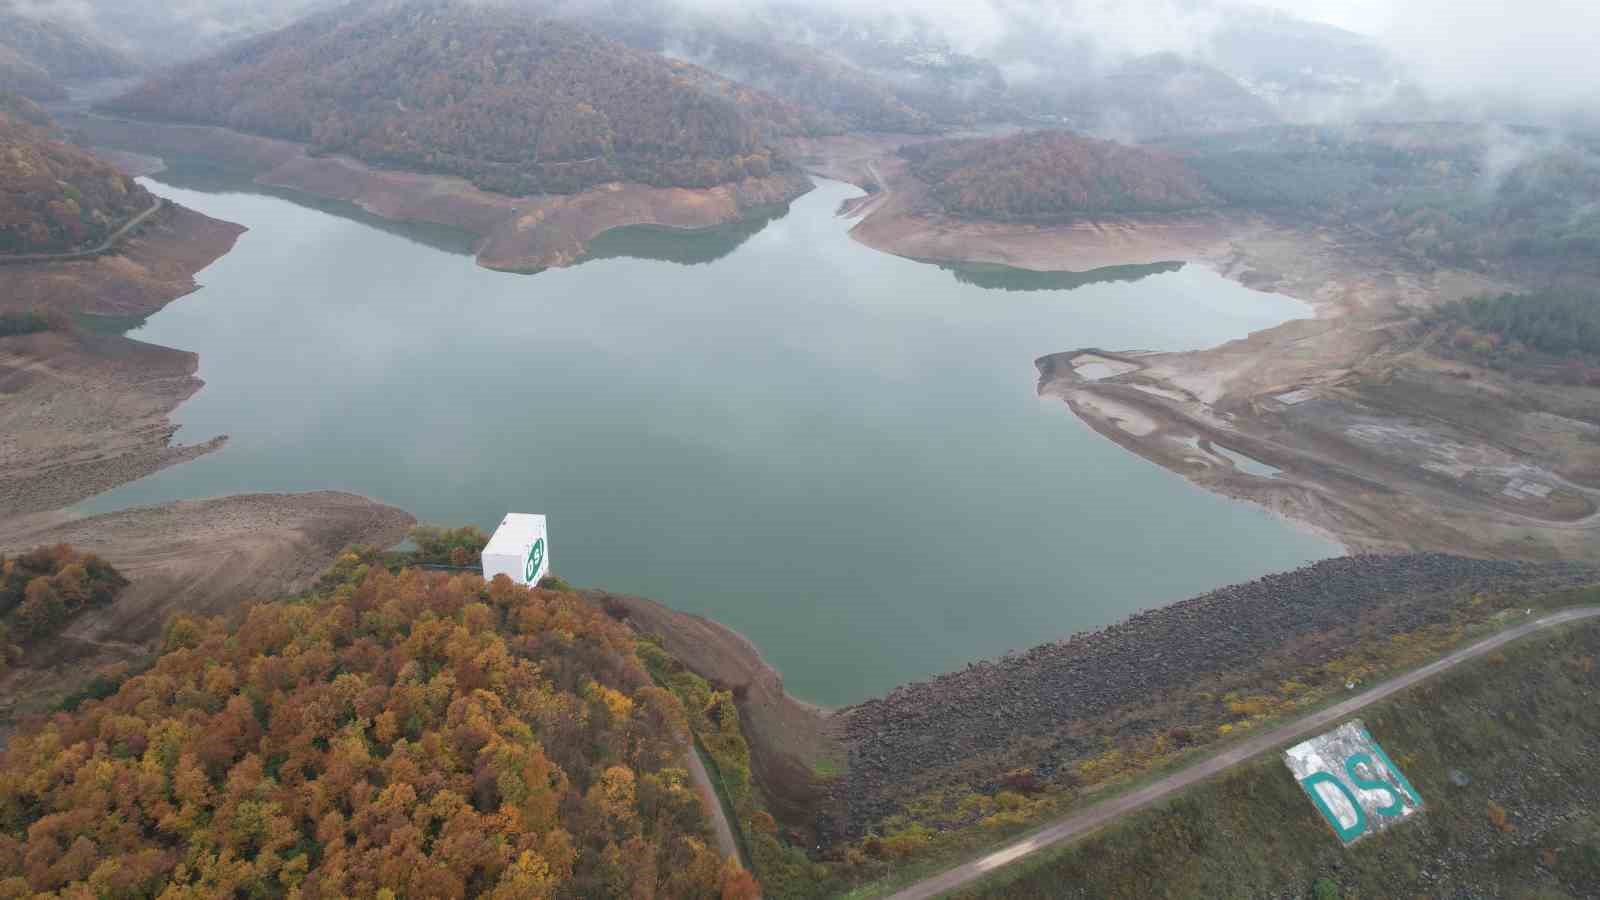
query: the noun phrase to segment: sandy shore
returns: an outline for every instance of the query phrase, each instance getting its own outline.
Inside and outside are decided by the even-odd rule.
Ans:
[[[80,114],[68,123],[95,144],[171,159],[196,158],[235,169],[263,185],[289,189],[322,198],[350,202],[371,213],[394,220],[425,222],[457,228],[479,235],[478,264],[500,271],[529,272],[571,265],[581,258],[588,242],[609,229],[637,225],[701,230],[733,222],[760,208],[789,202],[811,189],[810,180],[798,169],[703,189],[661,188],[629,183],[608,184],[578,194],[513,197],[480,190],[463,178],[375,168],[348,157],[310,155],[303,145],[206,126],[173,125]]]

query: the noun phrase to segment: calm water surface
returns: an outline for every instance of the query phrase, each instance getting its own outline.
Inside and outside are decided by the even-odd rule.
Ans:
[[[1074,347],[1173,349],[1204,347],[1308,312],[1294,300],[1250,291],[1197,266],[1108,271],[1109,281],[927,265],[874,252],[851,241],[833,210],[856,189],[828,182],[765,224],[689,236],[639,229],[607,236],[582,266],[521,277],[477,268],[458,234],[397,226],[212,180],[174,176],[150,188],[187,206],[250,227],[235,250],[199,276],[205,288],[135,326],[133,337],[198,352],[205,388],[177,411],[181,441],[230,434],[226,449],[100,496],[85,511],[249,491],[344,489],[397,504],[426,521],[492,527],[506,510],[549,514],[553,568],[571,582],[646,595],[729,624],[753,638],[796,695],[828,705],[858,701],[904,682],[1120,619],[1135,611],[1340,552],[1253,507],[1213,496],[1126,452],[1081,425],[1062,404],[1035,396],[1035,358]]]

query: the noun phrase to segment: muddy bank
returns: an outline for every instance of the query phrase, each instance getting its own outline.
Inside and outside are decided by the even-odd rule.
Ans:
[[[177,428],[167,416],[203,385],[194,375],[199,361],[194,354],[108,335],[46,333],[0,339],[0,511],[0,519],[59,509],[222,446],[223,438],[188,446],[172,444]]]
[[[1347,557],[1225,588],[1135,617],[1113,626],[897,689],[886,697],[837,711],[836,724],[849,750],[849,767],[833,795],[842,814],[841,832],[854,837],[916,797],[932,790],[993,793],[1007,773],[1022,769],[1047,782],[1077,762],[1105,751],[1107,738],[1142,734],[1190,719],[1192,698],[1173,701],[1198,685],[1226,685],[1243,675],[1317,663],[1340,656],[1363,637],[1386,636],[1448,620],[1453,607],[1475,594],[1505,591],[1527,596],[1600,582],[1600,569],[1575,565],[1482,561],[1439,555]]]
[[[0,519],[62,508],[101,492],[217,448],[222,439],[191,446],[175,446],[169,413],[201,387],[194,354],[118,337],[71,330],[0,338]],[[115,253],[89,259],[9,266],[0,275],[7,290],[0,294],[0,310],[44,308],[65,313],[128,316],[145,315],[198,288],[193,275],[230,250],[244,229],[171,204],[124,241]]]
[[[845,756],[826,711],[785,694],[781,676],[766,663],[755,646],[742,635],[710,619],[677,611],[651,600],[599,591],[584,591],[584,595],[619,620],[626,621],[640,633],[660,636],[664,648],[692,671],[721,689],[732,691],[740,712],[740,720],[751,748],[752,774],[769,801],[770,811],[788,824],[808,826],[825,800],[825,786],[817,775],[818,770],[837,771]]]
[[[104,665],[137,663],[152,652],[168,619],[175,614],[234,615],[250,600],[276,598],[308,589],[333,562],[340,550],[354,543],[388,546],[402,540],[415,519],[401,510],[350,494],[320,492],[301,494],[259,494],[172,503],[73,520],[57,515],[0,521],[0,552],[10,553],[42,545],[66,543],[108,559],[132,582],[112,606],[87,612],[56,639],[35,648],[0,680],[0,721],[45,709],[87,683]]]
[[[1187,353],[1123,354],[1088,347],[1040,358],[1040,393],[1059,398],[1099,434],[1209,489],[1259,504],[1337,539],[1353,550],[1388,552],[1428,550],[1501,558],[1594,560],[1600,552],[1600,389],[1531,384],[1431,354],[1412,323],[1416,312],[1453,299],[1504,292],[1513,286],[1481,273],[1423,268],[1345,234],[1281,230],[1236,236],[1222,272],[1247,284],[1305,299],[1317,313],[1218,347]],[[1110,357],[1118,362],[1114,370],[1084,363]]]
[[[167,303],[197,289],[195,274],[231,250],[244,228],[168,203],[164,209],[142,224],[119,244],[114,252],[92,258],[11,265],[0,271],[5,290],[0,293],[0,310],[22,310],[43,307],[64,312],[104,315],[140,315],[155,312]]]
[[[193,159],[235,170],[261,184],[351,203],[373,214],[398,221],[429,222],[479,234],[478,264],[496,270],[528,272],[574,264],[583,254],[586,244],[605,231],[634,224],[700,230],[728,224],[759,208],[789,202],[811,189],[810,180],[797,169],[705,189],[659,188],[638,184],[610,184],[578,194],[513,197],[482,191],[463,178],[381,169],[344,157],[310,155],[302,145],[210,127],[141,122],[90,115],[71,117],[70,126],[92,143],[177,160]]]

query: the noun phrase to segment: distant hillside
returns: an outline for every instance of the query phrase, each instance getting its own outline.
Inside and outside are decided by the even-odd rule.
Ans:
[[[1170,134],[1221,132],[1271,125],[1280,117],[1267,101],[1250,92],[1243,84],[1221,70],[1171,54],[1158,54],[1132,59],[1098,78],[1046,91],[1045,110],[1053,110],[1074,125],[1103,133],[1141,138]]]
[[[932,117],[902,101],[890,84],[817,49],[721,29],[705,23],[667,23],[618,18],[596,18],[585,22],[632,46],[685,59],[721,76],[754,87],[816,111],[826,124],[822,131],[867,130],[917,132],[930,130]]]
[[[1210,205],[1216,202],[1200,180],[1175,157],[1161,152],[1054,131],[1040,131],[1003,138],[950,140],[911,146],[901,150],[915,175],[930,185],[935,197],[951,214],[1004,221],[1051,222],[1102,214],[1187,210]]]
[[[47,101],[65,99],[67,95],[65,88],[55,81],[44,68],[26,58],[13,48],[0,41],[0,90],[10,91],[40,101]]]
[[[9,897],[59,891],[61,896],[630,897],[753,898],[759,890],[749,875],[714,849],[707,811],[685,767],[684,708],[670,692],[654,685],[637,655],[633,633],[575,594],[410,569],[390,574],[371,553],[347,553],[310,598],[252,606],[240,624],[177,617],[166,626],[160,656],[149,670],[100,686],[74,710],[35,724],[12,738],[0,767],[0,887]]]
[[[0,254],[66,252],[104,239],[133,216],[150,208],[156,199],[137,183],[85,151],[63,141],[40,110],[26,100],[0,90]]]
[[[344,9],[238,45],[216,57],[166,73],[111,105],[119,113],[221,125],[312,144],[317,151],[345,153],[373,163],[466,176],[483,188],[508,193],[571,192],[616,179],[662,186],[702,187],[765,174],[783,165],[764,142],[764,125],[788,114],[755,92],[711,84],[710,73],[631,49],[573,26],[505,9],[460,2],[381,4],[366,14]]]
[[[345,0],[165,0],[161,3],[120,0],[23,0],[31,13],[125,50],[128,56],[143,66],[163,66],[189,61],[215,51],[229,43],[280,28],[316,10],[344,5]],[[7,0],[0,0],[0,7],[6,6]]]
[[[138,68],[128,55],[67,24],[23,15],[0,4],[0,89],[8,89],[39,100],[56,100],[66,96],[60,81],[119,77],[129,75]]]
[[[1507,261],[1537,272],[1553,267],[1600,275],[1600,142],[1531,129],[1508,129],[1472,124],[1424,123],[1270,128],[1213,137],[1191,137],[1163,143],[1203,178],[1208,188],[1233,206],[1348,226],[1354,224],[1405,250],[1457,265]]]

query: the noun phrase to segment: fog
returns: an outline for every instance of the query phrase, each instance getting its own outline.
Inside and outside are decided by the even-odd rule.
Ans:
[[[1514,106],[1552,115],[1600,105],[1592,87],[1600,78],[1600,56],[1592,47],[1600,31],[1600,4],[1590,0],[1292,0],[1268,0],[1250,5],[1188,0],[886,0],[869,4],[853,0],[812,0],[804,5],[864,19],[930,25],[959,51],[990,58],[1006,72],[1024,76],[1036,70],[1035,62],[1005,59],[1004,50],[1019,34],[1091,45],[1100,60],[1167,51],[1207,61],[1209,39],[1230,20],[1271,11],[1357,33],[1387,51],[1401,72],[1437,99],[1479,108]],[[685,4],[732,19],[752,16],[750,0],[679,0]]]
[[[1600,30],[1600,3],[1588,0],[1262,0],[1250,4],[1210,0],[838,0],[488,0],[534,6],[682,7],[727,23],[763,21],[800,29],[820,12],[883,35],[939,37],[953,50],[989,59],[1014,82],[1055,75],[1052,64],[1105,66],[1145,54],[1171,52],[1201,62],[1216,62],[1213,38],[1228,25],[1263,21],[1272,12],[1355,32],[1389,53],[1397,74],[1445,105],[1439,114],[1514,110],[1548,117],[1600,110],[1592,87],[1600,78],[1600,56],[1591,47]],[[0,0],[1,4],[38,16],[68,19],[88,27],[104,39],[141,51],[155,63],[209,51],[227,39],[278,27],[313,9],[338,5],[338,0]]]

